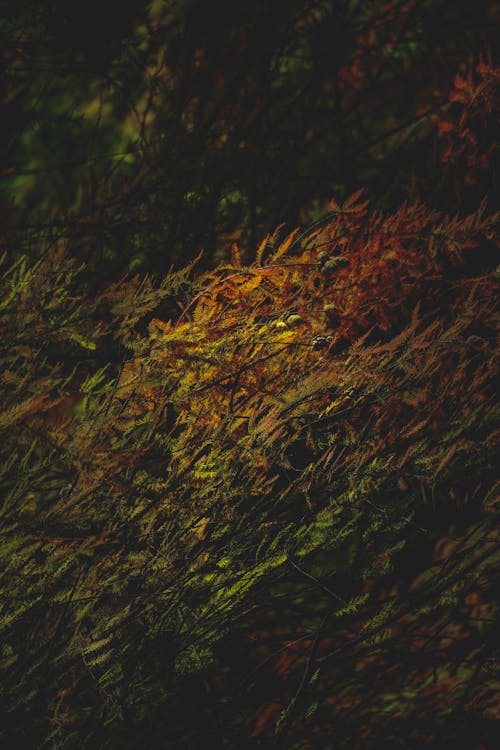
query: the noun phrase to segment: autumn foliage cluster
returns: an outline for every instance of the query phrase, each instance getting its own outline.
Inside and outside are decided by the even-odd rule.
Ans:
[[[435,123],[443,168],[450,192],[463,187],[475,207],[467,213],[438,211],[415,199],[390,212],[375,211],[360,190],[340,204],[331,200],[328,214],[305,229],[265,236],[247,264],[235,242],[230,260],[197,275],[196,262],[156,283],[149,277],[125,278],[91,295],[78,280],[85,270],[60,247],[37,262],[4,254],[2,270],[0,410],[1,564],[1,737],[8,747],[85,748],[205,748],[209,747],[356,748],[488,748],[498,714],[494,582],[498,571],[497,480],[498,402],[496,398],[498,286],[497,214],[484,195],[497,159],[493,133],[500,73],[486,56],[456,81],[447,107]]]

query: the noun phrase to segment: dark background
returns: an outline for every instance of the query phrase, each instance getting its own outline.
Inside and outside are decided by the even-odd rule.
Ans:
[[[72,2],[54,0],[41,3],[27,1],[5,3],[0,26],[1,64],[1,205],[4,241],[9,251],[42,254],[60,239],[101,278],[136,270],[164,274],[172,264],[180,266],[204,249],[202,264],[210,266],[226,257],[234,240],[249,257],[262,237],[284,223],[288,230],[323,216],[332,197],[339,201],[362,186],[376,208],[390,208],[418,197],[441,209],[469,208],[467,190],[461,185],[452,196],[442,188],[448,178],[436,157],[434,116],[445,104],[454,76],[492,43],[498,31],[499,3],[437,0],[410,2],[306,0],[243,1],[215,0]]]

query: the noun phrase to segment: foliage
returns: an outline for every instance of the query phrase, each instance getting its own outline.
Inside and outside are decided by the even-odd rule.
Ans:
[[[2,637],[2,740],[11,746],[59,748],[215,747],[376,748],[487,746],[498,709],[494,585],[499,564],[496,517],[498,406],[495,389],[498,274],[496,264],[498,214],[480,199],[469,213],[442,212],[410,199],[393,211],[374,210],[360,190],[341,202],[331,201],[328,215],[305,230],[265,237],[248,264],[234,243],[231,261],[194,276],[195,263],[155,284],[150,277],[124,278],[96,294],[77,281],[83,269],[61,250],[46,252],[42,261],[5,255],[2,276],[2,354],[0,434]],[[468,159],[460,144],[477,145],[462,133],[469,119],[458,117],[458,129],[444,128],[443,161]],[[498,80],[498,72],[483,60],[482,80]],[[494,87],[481,101],[485,115],[493,112]]]

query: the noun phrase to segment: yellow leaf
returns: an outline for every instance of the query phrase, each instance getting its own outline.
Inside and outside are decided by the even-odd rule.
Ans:
[[[292,243],[294,238],[298,231],[298,227],[292,231],[282,243],[274,254],[271,259],[273,263],[274,262],[283,256],[287,251]]]
[[[211,519],[208,517],[202,517],[196,524],[193,528],[195,534],[200,540],[204,538],[206,528]]]
[[[266,234],[264,238],[259,245],[257,249],[256,256],[256,261],[257,265],[260,265],[262,260],[263,254],[267,246],[270,235]]]
[[[261,282],[261,277],[257,275],[253,275],[250,279],[245,280],[239,287],[239,291],[247,294],[257,287]]]
[[[199,323],[209,321],[219,309],[217,304],[210,296],[206,296],[200,299],[200,300],[194,309],[192,315],[194,323]]]

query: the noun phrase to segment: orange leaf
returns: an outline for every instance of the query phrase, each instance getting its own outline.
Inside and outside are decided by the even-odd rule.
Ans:
[[[257,265],[260,265],[262,260],[263,255],[268,243],[270,237],[269,233],[265,235],[265,236],[259,245],[257,249],[256,256],[256,261]]]
[[[298,231],[298,227],[292,231],[282,243],[272,257],[272,262],[274,262],[283,256],[287,251],[292,243],[294,238]]]
[[[457,449],[456,445],[453,445],[447,452],[440,462],[435,473],[436,477],[439,473],[439,472],[447,466],[455,454]]]

